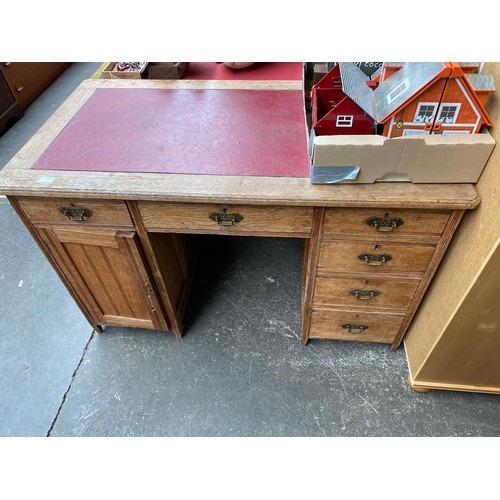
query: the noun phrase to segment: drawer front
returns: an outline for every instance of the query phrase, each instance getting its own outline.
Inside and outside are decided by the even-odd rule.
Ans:
[[[150,202],[139,202],[138,206],[146,229],[161,231],[169,230],[185,232],[227,233],[272,234],[310,234],[312,223],[312,208],[247,206],[237,205],[193,204],[173,204]]]
[[[354,307],[358,309],[384,308],[395,309],[405,309],[409,306],[419,284],[419,280],[381,279],[377,277],[371,278],[346,278],[322,276],[317,276],[314,300],[314,305],[331,306],[336,305]]]
[[[404,272],[423,273],[426,269],[434,251],[434,245],[421,245],[406,243],[355,241],[347,241],[339,241],[323,242],[321,246],[319,265],[318,269],[322,271],[339,272]]]
[[[25,62],[2,62],[1,65],[1,70],[4,75],[8,81],[10,81],[14,75],[15,75],[25,67],[29,64]]]
[[[344,234],[371,235],[378,234],[400,236],[438,236],[442,234],[451,212],[447,211],[435,211],[383,209],[332,209],[326,209],[324,225],[324,234]]]
[[[330,309],[318,310],[313,310],[311,321],[311,325],[309,338],[318,339],[351,340],[349,341],[391,343],[397,335],[405,317],[405,314],[367,312],[359,311],[345,311]]]
[[[55,198],[54,199],[40,198],[18,197],[17,199],[30,221],[35,224],[80,225],[89,225],[108,226],[124,228],[133,228],[134,225],[131,219],[125,202],[119,201],[71,199]]]
[[[22,63],[23,67],[10,76],[8,80],[13,94],[16,99],[21,105],[24,108],[28,107],[59,75],[67,67],[68,63],[50,62],[32,62],[28,63]]]

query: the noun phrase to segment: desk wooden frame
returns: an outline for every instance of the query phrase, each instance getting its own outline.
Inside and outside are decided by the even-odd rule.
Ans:
[[[478,207],[480,199],[474,186],[467,184],[419,185],[407,183],[312,185],[308,178],[91,172],[36,170],[30,168],[97,88],[145,88],[301,90],[302,81],[270,81],[102,80],[85,80],[0,173],[0,192],[4,193],[61,278],[91,324],[99,330],[104,323],[174,331],[180,337],[182,330],[182,315],[187,298],[191,276],[191,255],[184,237],[199,233],[294,237],[303,238],[302,301],[302,341],[305,345],[310,338],[326,338],[381,342],[389,344],[393,350],[398,347],[465,211]],[[324,244],[337,241],[349,244],[374,238],[356,230],[328,235],[324,232],[325,216],[336,209],[356,213],[353,209],[368,209],[374,213],[413,211],[423,216],[437,212],[447,214],[442,230],[427,234],[376,234],[377,241],[387,242],[396,241],[410,249],[426,243],[434,248],[424,269],[409,274],[401,271],[387,272],[384,276],[393,280],[414,279],[416,287],[408,305],[368,310],[369,314],[380,312],[400,318],[395,333],[388,336],[330,335],[329,316],[324,319],[324,306],[315,301],[316,285]],[[84,236],[89,230],[108,244],[137,265],[137,280],[145,281],[146,298],[140,299],[151,307],[153,318],[127,320],[112,314],[97,315],[90,277],[85,278],[68,258],[66,243],[78,233],[77,243],[85,246]],[[143,218],[142,203],[152,203],[162,213],[172,207],[176,210],[188,205],[204,209],[234,207],[254,211],[270,209],[283,210],[285,220],[295,221],[296,213],[301,213],[306,223],[296,227],[292,224],[273,227],[273,222],[264,219],[261,227],[239,225],[190,228],[188,221],[182,230],[173,228],[170,223],[162,224],[160,215],[153,232]],[[132,222],[95,224],[89,221],[78,229],[68,231],[68,223],[33,214],[30,209],[33,204],[40,210],[51,201],[70,200],[122,204],[126,206]],[[363,278],[363,273],[356,270],[339,275],[333,268],[330,273],[335,277]],[[169,274],[180,270],[182,283],[172,283]],[[332,304],[336,312],[349,313],[351,306]],[[311,321],[316,313],[315,328],[319,335],[311,335]],[[112,229],[116,245],[109,239]],[[86,280],[85,292],[80,284]],[[167,266],[163,260],[172,260]]]

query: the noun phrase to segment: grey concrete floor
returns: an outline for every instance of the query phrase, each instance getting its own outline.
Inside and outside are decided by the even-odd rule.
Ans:
[[[386,345],[312,340],[306,347],[300,344],[299,280],[300,242],[294,239],[199,237],[201,256],[186,313],[186,334],[181,340],[170,334],[123,328],[108,328],[101,334],[93,332],[5,198],[0,198],[0,388],[0,436],[164,436],[385,437],[452,436],[498,437],[500,433],[500,396],[437,390],[425,395],[414,393],[406,382],[407,366],[403,348],[391,353]],[[102,63],[74,63],[27,111],[24,117],[0,139],[0,168],[4,165],[83,79],[90,77]]]

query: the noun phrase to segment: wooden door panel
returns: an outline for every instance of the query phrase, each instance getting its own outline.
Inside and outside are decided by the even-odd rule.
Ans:
[[[88,245],[66,243],[65,247],[70,256],[76,264],[82,276],[92,291],[104,314],[141,319],[150,319],[150,311],[145,301],[142,293],[138,295],[138,283],[130,269],[130,264],[117,248]]]
[[[72,285],[81,295],[92,298],[88,302],[91,315],[97,323],[167,330],[168,326],[158,301],[154,283],[147,269],[137,236],[134,232],[126,231],[100,230],[91,231],[73,230],[55,228],[39,230],[45,240],[60,257],[59,262]]]

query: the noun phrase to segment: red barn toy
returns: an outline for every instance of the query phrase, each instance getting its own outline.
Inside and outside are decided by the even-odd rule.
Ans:
[[[370,97],[373,92],[369,85],[371,80],[357,66],[351,63],[338,63],[312,88],[312,127],[316,135],[355,135],[374,134],[375,127],[373,118],[361,108],[359,104],[353,100],[352,96],[356,95],[362,97],[361,94],[365,94],[365,99]]]
[[[407,62],[402,63],[384,63],[381,69],[373,75],[371,82],[354,63],[338,63],[313,89],[313,125],[316,135],[357,134],[374,133],[374,129],[369,126],[369,122],[377,128],[378,133],[390,138],[403,136],[437,134],[477,134],[483,125],[492,126],[492,122],[484,106],[489,94],[495,91],[493,76],[479,74],[479,63],[433,62]]]

